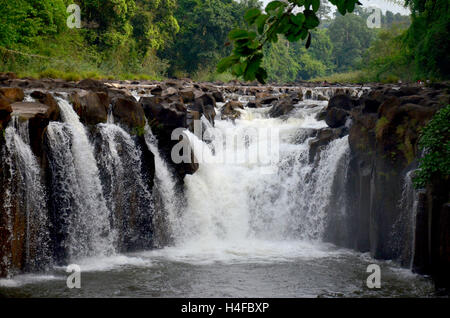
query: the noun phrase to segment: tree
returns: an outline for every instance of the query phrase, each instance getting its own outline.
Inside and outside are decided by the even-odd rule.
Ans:
[[[179,0],[175,16],[180,25],[180,31],[175,40],[168,49],[160,52],[160,56],[164,56],[172,61],[172,65],[170,69],[170,74],[174,74],[178,71],[185,71],[191,75],[201,68],[205,68],[216,63],[222,57],[229,53],[231,49],[223,45],[227,42],[227,34],[234,27],[243,27],[245,23],[243,16],[246,11],[249,7],[255,7],[260,6],[256,0],[238,2],[231,0]]]
[[[11,47],[18,43],[28,44],[35,36],[57,34],[66,28],[66,8],[63,0],[18,0],[14,1],[6,0],[0,0],[0,46]]]
[[[405,40],[415,62],[416,74],[418,78],[431,78],[450,79],[450,46],[449,42],[450,34],[450,4],[448,0],[407,0],[407,4],[412,8],[412,23],[406,34]]]
[[[353,14],[349,14],[348,16],[337,15],[335,19],[328,28],[333,31],[330,34],[330,38],[334,48],[333,53],[333,57],[335,61],[336,71],[341,72],[347,71],[353,68],[360,63],[364,53],[369,47],[374,36],[374,32],[368,28],[364,19],[357,15]]]
[[[217,67],[218,72],[223,72],[230,68],[233,75],[240,77],[241,76],[246,80],[252,80],[256,79],[261,82],[265,82],[268,76],[267,71],[262,67],[263,49],[265,44],[269,42],[277,43],[279,34],[284,35],[289,42],[296,42],[301,39],[306,41],[306,49],[311,45],[311,30],[315,29],[320,23],[317,13],[321,5],[320,0],[288,0],[288,3],[276,0],[267,4],[265,8],[265,13],[257,8],[253,8],[247,11],[244,17],[249,24],[257,28],[257,32],[240,29],[231,30],[228,38],[235,44],[231,55],[221,60]],[[349,12],[353,12],[359,0],[330,0],[330,3],[336,6],[338,11],[343,15]]]

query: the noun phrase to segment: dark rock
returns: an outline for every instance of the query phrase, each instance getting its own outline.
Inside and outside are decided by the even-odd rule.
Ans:
[[[6,128],[6,127],[8,123],[11,118],[12,108],[9,101],[3,97],[1,95],[0,97],[0,130]],[[1,135],[0,138],[1,140]]]
[[[221,118],[222,120],[229,119],[234,120],[240,117],[241,113],[238,109],[244,109],[243,104],[237,101],[228,101],[221,109]]]
[[[0,94],[10,102],[15,102],[22,101],[24,98],[24,93],[22,89],[17,87],[8,87],[4,88],[0,88]]]
[[[325,121],[329,127],[333,128],[337,128],[342,126],[346,123],[348,116],[349,118],[349,113],[346,111],[342,109],[336,108],[332,108],[326,112]]]
[[[133,130],[138,129],[142,129],[145,125],[145,116],[144,111],[141,104],[137,103],[133,97],[115,97],[111,102],[112,107],[112,111],[115,121],[126,126],[133,131]]]
[[[294,109],[294,102],[290,99],[289,98],[285,98],[285,99],[280,100],[271,108],[269,112],[269,116],[275,118],[275,117],[279,117],[287,114]]]
[[[351,109],[355,106],[355,102],[350,96],[346,95],[334,95],[329,101],[327,110],[328,109],[329,110],[333,108],[342,109],[347,111]]]
[[[54,98],[52,94],[45,92],[34,92],[30,95],[36,99],[42,104],[48,106],[48,110],[46,112],[46,116],[49,120],[54,121],[55,121],[59,120],[60,116],[60,110],[57,102]]]
[[[278,101],[278,97],[274,96],[268,96],[263,98],[258,101],[261,105],[267,105],[271,104],[276,101]]]
[[[108,89],[107,88],[104,83],[103,83],[100,81],[92,79],[83,79],[77,83],[77,87],[84,89],[96,91],[105,91]]]
[[[194,102],[194,105],[196,109],[202,109],[202,113],[211,124],[214,125],[215,114],[216,116],[215,110],[216,102],[212,94],[206,93],[199,93],[201,94],[196,94]]]
[[[79,116],[81,121],[88,125],[95,125],[99,123],[103,123],[107,122],[107,116],[109,105],[109,99],[108,94],[102,92],[83,91],[79,92],[73,92],[70,96],[70,100],[73,105],[74,109]]]
[[[195,89],[193,88],[186,88],[179,91],[179,95],[180,95],[184,103],[193,102],[195,97]]]

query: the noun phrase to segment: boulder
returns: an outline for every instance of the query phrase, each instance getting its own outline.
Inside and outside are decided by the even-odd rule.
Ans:
[[[88,125],[95,125],[99,123],[103,123],[107,122],[107,117],[109,105],[109,99],[108,94],[103,92],[82,91],[80,92],[73,92],[70,96],[70,100],[73,105],[74,109],[79,116],[82,122]]]
[[[10,102],[14,102],[23,101],[24,97],[24,93],[22,89],[17,87],[8,87],[4,88],[0,88],[0,94]]]
[[[178,93],[178,90],[174,87],[169,87],[160,93],[162,97],[174,95]]]
[[[115,121],[126,126],[132,130],[138,128],[143,128],[145,125],[145,116],[144,111],[141,105],[132,97],[122,96],[124,97],[115,97],[111,102],[112,107],[112,111]]]
[[[96,91],[105,91],[107,90],[107,86],[102,82],[97,80],[91,79],[83,79],[77,83],[77,87],[84,89]]]
[[[179,91],[179,95],[180,95],[184,103],[193,102],[195,98],[195,89],[193,88],[185,88]]]
[[[329,127],[333,128],[337,128],[342,126],[345,125],[347,119],[349,115],[350,114],[346,111],[342,109],[336,108],[332,108],[328,110],[327,111],[325,117],[325,121]]]
[[[31,95],[33,98],[37,99],[40,103],[45,105],[48,106],[48,110],[46,112],[46,117],[50,120],[55,121],[59,120],[60,116],[60,110],[57,102],[54,98],[52,94],[45,92],[38,91],[34,91]]]
[[[244,109],[243,104],[237,101],[228,101],[221,109],[221,119],[224,120],[229,119],[234,120],[240,117],[241,113],[238,109]]]
[[[214,125],[214,121],[216,113],[215,112],[216,101],[212,94],[208,93],[198,93],[200,94],[196,94],[194,102],[194,109],[199,110],[200,108],[202,113],[211,124]]]
[[[11,115],[12,111],[13,111],[9,101],[1,96],[0,97],[0,129],[2,129],[6,127],[11,117]]]
[[[279,117],[287,114],[294,109],[294,103],[291,98],[287,98],[280,100],[271,108],[269,112],[269,116],[275,118],[275,117]]]
[[[350,96],[342,94],[338,94],[340,95],[335,95],[329,100],[328,107],[327,109],[336,108],[345,110],[349,110],[353,108],[355,106],[355,102]]]
[[[186,113],[187,109],[179,103],[174,103],[170,104],[162,98],[158,96],[154,96],[150,97],[143,97],[140,102],[140,103],[145,114],[149,121],[155,120],[159,125],[162,129],[167,130],[167,133],[171,133],[172,130],[179,127],[186,127]]]
[[[262,105],[268,105],[273,103],[274,102],[278,101],[278,97],[271,95],[269,96],[268,96],[258,100],[258,102]]]

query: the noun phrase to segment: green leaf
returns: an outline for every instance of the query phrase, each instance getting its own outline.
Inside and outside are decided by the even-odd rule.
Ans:
[[[302,26],[305,20],[305,15],[303,13],[299,13],[296,15],[291,15],[290,18],[293,23],[299,26]]]
[[[265,80],[267,79],[268,75],[265,69],[261,67],[259,67],[255,74],[255,76],[259,83],[265,84],[266,82]]]
[[[218,65],[217,66],[217,71],[218,73],[222,73],[224,72],[234,64],[238,62],[240,57],[233,55],[226,57],[219,61]]]
[[[251,8],[253,9],[249,9],[244,16],[244,19],[251,25],[255,22],[257,18],[261,15],[261,11],[260,10],[256,8]]]
[[[312,10],[315,12],[317,12],[320,6],[320,0],[312,0]]]
[[[286,7],[287,5],[286,3],[279,1],[273,1],[269,3],[268,4],[265,9],[265,10],[268,14],[269,12],[275,10],[280,7]]]
[[[267,20],[269,16],[265,14],[263,14],[257,17],[255,24],[256,23],[258,30],[258,31],[261,35],[264,31],[264,27]]]
[[[305,27],[309,29],[313,29],[317,27],[320,23],[320,21],[313,11],[309,10],[305,10],[304,12],[305,16]]]
[[[234,29],[229,32],[228,36],[231,40],[235,40],[244,39],[249,37],[249,35],[248,31],[241,29]]]

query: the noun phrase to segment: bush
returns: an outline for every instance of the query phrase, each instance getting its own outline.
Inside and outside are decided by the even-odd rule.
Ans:
[[[419,168],[413,180],[415,188],[421,188],[425,187],[427,183],[435,177],[447,179],[450,174],[450,105],[447,105],[436,113],[427,125],[422,130],[419,142],[419,148],[425,151],[425,155],[419,160]]]

